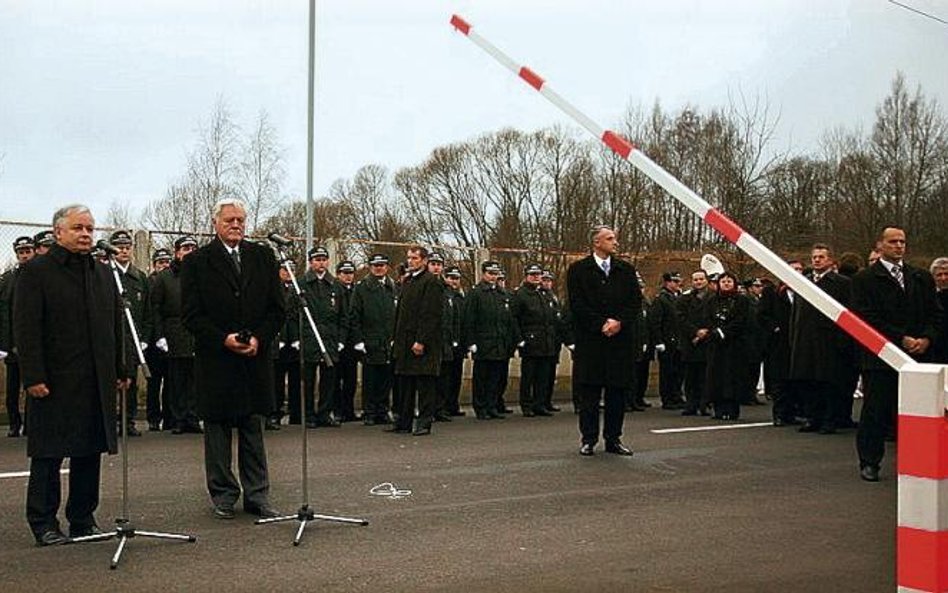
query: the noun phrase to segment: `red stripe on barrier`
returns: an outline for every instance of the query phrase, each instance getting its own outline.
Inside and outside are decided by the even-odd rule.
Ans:
[[[542,78],[529,68],[525,66],[522,66],[519,72],[519,76],[534,88],[539,91],[545,82],[543,78]]]
[[[899,474],[942,480],[948,478],[948,419],[941,417],[928,417],[899,415],[897,467]],[[900,397],[932,397],[932,394],[910,394],[902,393]]]
[[[461,17],[457,15],[452,15],[450,22],[457,30],[466,35],[468,35],[471,29],[471,25]]]
[[[897,570],[897,585],[922,591],[942,593],[948,591],[948,564],[945,560],[948,556],[948,531],[933,532],[905,527],[898,527],[897,534],[898,563]]]
[[[601,141],[623,158],[626,160],[634,149],[634,145],[616,133],[610,130],[606,130],[601,137]]]
[[[742,228],[718,210],[713,208],[707,212],[704,219],[706,223],[716,230],[732,243],[736,244],[740,237],[744,232]]]
[[[852,336],[871,352],[878,355],[888,342],[887,338],[881,334],[855,314],[848,310],[841,312],[836,324]]]

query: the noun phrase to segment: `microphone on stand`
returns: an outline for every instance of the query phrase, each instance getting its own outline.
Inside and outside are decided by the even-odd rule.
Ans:
[[[270,233],[267,237],[270,241],[282,247],[288,247],[293,244],[293,240],[282,236],[274,232],[275,233]]]
[[[101,239],[94,245],[99,249],[113,256],[118,254],[118,249],[105,240]]]

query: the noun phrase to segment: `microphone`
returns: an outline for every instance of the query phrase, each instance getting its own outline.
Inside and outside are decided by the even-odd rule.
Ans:
[[[267,238],[272,242],[282,247],[287,247],[292,245],[293,241],[278,234],[274,232],[268,235]]]
[[[99,249],[113,256],[118,254],[118,249],[106,241],[101,239],[94,245]]]

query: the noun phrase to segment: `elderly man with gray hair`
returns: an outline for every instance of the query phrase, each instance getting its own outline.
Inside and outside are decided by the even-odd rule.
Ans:
[[[937,296],[943,312],[947,313],[942,317],[943,322],[942,329],[939,339],[936,340],[933,356],[935,362],[943,364],[948,364],[948,257],[938,257],[930,264],[930,271],[935,281],[937,292]]]

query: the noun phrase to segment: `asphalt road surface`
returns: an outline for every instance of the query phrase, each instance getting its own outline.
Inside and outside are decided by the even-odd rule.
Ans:
[[[291,546],[297,522],[258,526],[242,511],[231,521],[213,519],[203,480],[201,436],[147,433],[129,444],[130,517],[138,529],[196,534],[196,544],[132,538],[117,570],[108,570],[116,541],[36,549],[24,517],[26,478],[8,474],[26,470],[25,439],[0,439],[0,585],[3,591],[124,591],[537,592],[894,592],[896,493],[893,449],[888,450],[880,483],[868,484],[858,478],[853,431],[823,436],[768,426],[725,430],[656,434],[651,430],[721,425],[706,418],[682,418],[677,412],[654,409],[626,416],[624,441],[637,451],[631,459],[603,453],[601,443],[594,458],[579,457],[576,418],[568,409],[553,418],[510,418],[479,422],[470,416],[435,425],[433,435],[413,438],[355,424],[309,431],[310,473],[309,501],[318,513],[367,518],[369,527],[323,522],[309,525],[299,547]],[[295,512],[301,504],[301,444],[298,426],[266,433],[273,504],[283,511]],[[121,456],[104,459],[102,497],[97,517],[104,529],[121,513]],[[385,482],[412,493],[397,499],[370,494],[370,489]],[[743,424],[769,420],[769,406],[744,408]]]

